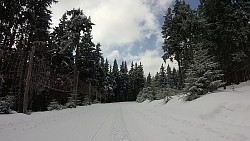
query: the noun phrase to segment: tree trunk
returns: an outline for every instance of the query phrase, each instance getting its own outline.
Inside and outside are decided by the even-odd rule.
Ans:
[[[75,106],[77,105],[77,101],[78,89],[78,85],[79,71],[76,70],[76,73],[74,69],[74,80],[73,93],[74,102]]]
[[[89,104],[90,106],[90,102],[91,92],[91,83],[89,81],[89,86],[88,99]]]
[[[183,87],[183,80],[182,71],[180,58],[179,54],[179,50],[176,54],[176,58],[178,63],[179,72],[179,76],[180,80],[179,78],[179,84],[178,89],[182,89]]]
[[[103,102],[107,103],[107,93],[105,91],[104,97],[105,95],[104,99],[105,101]]]
[[[26,80],[26,84],[24,93],[23,106],[23,113],[27,114],[28,112],[29,95],[29,94],[31,83],[31,79],[32,71],[34,56],[35,50],[35,46],[33,46],[29,57],[29,63],[27,76]]]
[[[96,99],[95,97],[96,101],[97,99],[97,90],[95,90]]]
[[[77,66],[77,64],[79,56],[79,50],[77,46],[76,51],[76,53],[74,67],[74,79],[73,94],[75,106],[77,105],[77,94],[78,82],[79,72]]]
[[[27,60],[27,55],[22,49],[21,54],[21,58],[20,56],[21,60],[19,66],[18,75],[19,73],[19,82],[18,97],[18,112],[21,113],[23,112],[23,95],[22,93],[23,89],[22,89],[24,84],[23,81],[25,72],[24,74],[24,71],[26,67],[26,61],[24,60]]]

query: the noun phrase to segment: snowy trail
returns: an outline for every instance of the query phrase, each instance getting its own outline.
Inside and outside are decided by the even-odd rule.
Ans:
[[[128,104],[117,103],[115,104],[99,104],[83,107],[79,107],[76,109],[68,109],[60,111],[45,112],[37,113],[33,113],[29,116],[22,114],[4,115],[0,115],[0,140],[3,141],[45,141],[43,140],[50,141],[70,141],[68,140],[77,141],[130,141],[132,140],[129,136],[124,119],[123,106]]]
[[[128,127],[129,131],[132,131],[131,134],[136,141],[153,141],[151,140],[163,141],[168,139],[182,141],[209,141],[213,140],[220,141],[249,141],[250,139],[249,133],[250,127],[245,127],[226,124],[199,119],[193,118],[181,113],[176,114],[176,110],[168,110],[168,113],[161,112],[166,109],[157,108],[144,105],[142,105],[147,107],[142,108],[141,106],[137,106],[129,105],[132,107],[127,109],[133,109],[133,112],[129,110],[132,113],[127,116]]]
[[[250,126],[242,126],[219,122],[198,118],[190,112],[180,111],[170,107],[166,112],[166,107],[155,107],[148,104],[140,104],[129,102],[131,103],[98,104],[84,107],[79,107],[75,109],[69,109],[58,111],[34,113],[30,116],[21,114],[5,115],[0,115],[0,140],[3,141],[78,141],[164,141],[168,140],[185,141],[209,141],[213,140],[220,141],[250,141],[250,134],[249,136]]]

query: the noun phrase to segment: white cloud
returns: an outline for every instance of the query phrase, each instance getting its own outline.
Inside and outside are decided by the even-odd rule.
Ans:
[[[162,63],[164,63],[161,57],[160,56],[158,51],[154,50],[147,50],[147,51],[141,54],[140,55],[140,60],[139,58],[138,62],[142,62],[144,68],[144,72],[146,76],[149,72],[154,75],[159,69]]]
[[[158,21],[159,16],[163,16],[164,13],[169,6],[174,0],[76,0],[72,1],[64,0],[60,0],[58,3],[52,6],[53,14],[52,19],[55,27],[58,24],[59,20],[63,14],[66,10],[70,10],[74,8],[81,8],[86,15],[87,16],[91,16],[92,21],[94,24],[92,34],[94,38],[94,42],[100,42],[102,45],[101,50],[102,48],[103,53],[109,60],[113,60],[115,58],[119,60],[129,59],[128,62],[137,60],[142,62],[144,66],[145,73],[150,72],[155,73],[159,68],[162,62],[161,55],[163,55],[158,52],[161,50],[161,26]],[[140,46],[135,46],[135,42],[143,42],[148,39],[152,35],[157,35],[157,42],[155,47],[158,51],[148,51],[132,56],[131,54],[135,54],[134,48],[140,48]]]
[[[125,45],[131,43],[135,41],[142,40],[146,37],[148,37],[153,33],[157,32],[159,24],[157,22],[157,17],[152,9],[164,9],[163,4],[165,8],[172,0],[156,0],[157,5],[147,2],[151,0],[116,0],[90,0],[92,1],[86,0],[78,0],[72,1],[60,0],[58,3],[52,6],[53,12],[53,22],[57,24],[59,19],[65,11],[75,8],[81,8],[85,12],[87,16],[91,16],[92,20],[96,24],[93,28],[93,32],[94,40],[103,44],[103,45],[107,47],[102,50],[106,50],[109,46],[118,46]]]
[[[137,56],[133,56],[129,55],[125,57],[125,61],[126,60],[137,62],[141,62],[144,68],[144,74],[147,75],[150,71],[151,75],[155,75],[160,69],[160,68],[163,63],[166,69],[168,63],[173,70],[174,66],[177,70],[178,69],[178,65],[176,61],[175,60],[172,62],[168,59],[165,63],[161,57],[162,54],[159,51],[155,50],[148,50],[142,53]]]
[[[166,11],[169,7],[174,1],[175,0],[157,0],[157,6],[158,12],[166,12]]]
[[[117,50],[113,50],[107,57],[110,61],[114,61],[113,60],[118,58],[119,56],[119,51]]]

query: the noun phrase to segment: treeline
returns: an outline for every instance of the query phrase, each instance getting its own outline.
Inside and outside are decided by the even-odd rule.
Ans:
[[[168,9],[164,17],[165,19],[162,28],[162,33],[164,41],[162,47],[165,53],[163,57],[164,60],[169,59],[173,60],[174,58],[178,63],[178,82],[177,89],[180,90],[187,95],[186,100],[192,100],[201,96],[207,93],[215,90],[219,87],[234,84],[239,84],[239,83],[250,79],[250,2],[247,0],[226,0],[222,1],[214,0],[200,0],[200,3],[197,9],[193,9],[183,0],[176,0],[174,6]]]
[[[128,70],[127,66],[126,61],[122,62],[120,69],[116,61],[117,60],[114,60],[113,67],[106,72],[107,78],[106,76],[106,81],[107,85],[105,86],[105,90],[104,94],[108,96],[107,101],[108,102],[116,102],[131,101],[135,101],[138,94],[142,89],[144,87],[145,81],[143,67],[141,63],[139,64],[135,63],[135,65],[132,61],[130,70]],[[109,65],[105,65],[106,67]]]
[[[51,21],[51,13],[50,6],[58,1],[54,0],[38,1],[28,0],[3,0],[0,4],[0,85],[0,113],[9,113],[11,108],[19,112],[29,113],[29,111],[39,111],[55,109],[66,107],[75,107],[78,105],[84,105],[102,101],[103,102],[134,101],[137,95],[144,85],[145,80],[143,74],[143,68],[142,64],[132,63],[129,71],[127,67],[126,61],[122,62],[120,69],[115,59],[112,67],[103,57],[100,49],[101,43],[93,43],[91,33],[93,24],[91,18],[86,16],[81,9],[75,9],[65,12],[60,20],[60,24],[53,29],[50,29]]]
[[[157,72],[155,76],[152,77],[150,73],[148,75],[146,79],[146,82],[143,89],[140,92],[137,97],[137,102],[142,102],[146,100],[146,99],[151,101],[155,100],[164,99],[167,97],[167,100],[169,100],[168,98],[171,96],[178,94],[182,91],[178,90],[179,85],[178,81],[179,79],[178,70],[174,69],[176,68],[170,69],[172,68],[168,65],[166,69],[162,63],[162,65],[160,68],[159,72]]]

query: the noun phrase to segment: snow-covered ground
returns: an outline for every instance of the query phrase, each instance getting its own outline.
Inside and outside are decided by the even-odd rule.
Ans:
[[[232,89],[232,87],[226,90],[222,90],[215,93],[209,94],[191,102],[182,102],[181,97],[175,97],[165,105],[163,100],[150,102],[146,101],[140,104],[136,103],[97,104],[84,107],[79,107],[75,109],[69,109],[58,111],[33,113],[30,115],[19,114],[5,115],[0,115],[0,140],[3,141],[169,141],[244,141],[250,141],[250,81]]]

